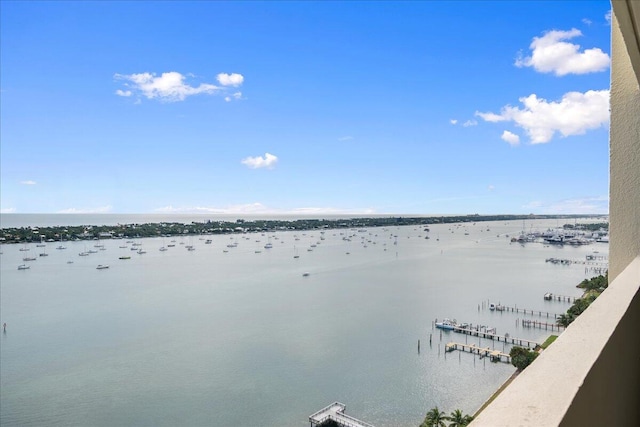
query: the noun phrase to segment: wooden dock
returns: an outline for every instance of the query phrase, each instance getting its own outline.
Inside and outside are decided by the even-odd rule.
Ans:
[[[335,402],[309,416],[310,427],[318,426],[330,420],[339,426],[344,427],[375,427],[370,424],[345,414],[346,407],[347,406],[339,402]]]
[[[526,327],[542,329],[554,331],[555,330],[560,331],[561,328],[564,329],[564,327],[555,323],[550,323],[533,320],[525,319],[517,319],[522,327]]]
[[[501,305],[497,303],[495,311],[498,312],[510,312],[521,313],[527,315],[550,318],[556,319],[562,316],[559,314],[547,312],[541,310],[537,310],[521,308]],[[572,297],[565,297],[568,298],[574,298]]]
[[[510,355],[487,347],[485,348],[477,346],[473,344],[466,344],[454,342],[451,342],[445,345],[445,352],[451,352],[457,350],[467,352],[474,354],[478,354],[481,358],[485,357],[489,357],[492,362],[503,362],[510,363]]]
[[[507,335],[499,335],[491,332],[487,332],[485,327],[480,326],[474,327],[471,325],[465,328],[456,326],[453,329],[454,332],[466,334],[467,335],[476,336],[480,338],[489,339],[521,346],[525,345],[528,347],[532,346],[535,347],[541,344],[531,340],[513,337]]]

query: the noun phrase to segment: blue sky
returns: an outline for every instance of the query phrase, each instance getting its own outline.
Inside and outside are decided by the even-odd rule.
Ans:
[[[608,105],[610,34],[609,1],[473,2],[14,2],[1,1],[0,68],[1,109],[0,208],[3,213],[163,213],[287,214],[608,213]]]

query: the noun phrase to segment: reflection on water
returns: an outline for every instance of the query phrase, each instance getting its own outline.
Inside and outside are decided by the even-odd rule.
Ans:
[[[0,369],[1,425],[143,425],[306,426],[308,415],[336,400],[345,403],[352,415],[379,426],[417,426],[431,407],[473,413],[514,370],[509,364],[495,364],[468,354],[443,352],[448,341],[472,342],[508,352],[504,344],[432,329],[434,320],[444,318],[496,327],[498,332],[541,341],[551,332],[517,326],[518,314],[486,310],[486,301],[551,312],[564,313],[569,304],[542,299],[545,292],[580,296],[575,285],[585,277],[584,266],[544,263],[547,258],[583,259],[595,250],[606,256],[607,245],[569,247],[511,243],[503,235],[519,233],[521,222],[467,224],[463,227],[435,224],[428,233],[422,227],[376,228],[362,232],[343,230],[269,233],[265,236],[206,236],[212,240],[176,237],[175,247],[160,251],[169,242],[160,238],[138,240],[146,254],[140,255],[122,246],[121,240],[103,242],[107,250],[81,257],[85,242],[67,242],[67,250],[48,250],[50,256],[33,261],[29,270],[16,270],[23,258],[18,246],[3,245],[0,280],[2,321],[11,326],[11,334],[3,331]],[[543,228],[557,226],[555,220],[526,225]],[[110,264],[110,269],[96,270],[97,264]],[[263,248],[270,236],[274,248]]]

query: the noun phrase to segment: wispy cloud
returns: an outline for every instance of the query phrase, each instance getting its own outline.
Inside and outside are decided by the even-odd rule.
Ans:
[[[269,153],[265,153],[264,157],[259,156],[255,157],[248,157],[241,160],[241,163],[252,169],[265,168],[271,169],[275,167],[275,166],[278,161],[278,157]]]
[[[583,18],[581,21],[586,25],[590,26],[592,23],[592,21],[587,18]]]
[[[609,26],[610,24],[611,26],[612,16],[612,11],[610,10],[606,12],[605,16],[605,20]]]
[[[224,207],[190,206],[175,207],[171,205],[155,209],[155,212],[168,214],[171,213],[179,213],[186,214],[191,213],[195,214],[199,213],[204,214],[225,214],[240,215],[244,214],[285,215],[291,214],[300,215],[349,215],[376,214],[375,210],[371,208],[358,208],[348,209],[328,207],[302,207],[290,209],[276,209],[268,207],[261,203],[257,202],[255,203],[232,205]]]
[[[16,208],[10,207],[12,208],[0,208],[0,213],[4,214],[15,213],[16,213]]]
[[[458,121],[457,119],[451,119],[450,122],[450,124],[455,125],[459,122]]]
[[[475,120],[468,120],[463,123],[464,128],[465,127],[475,126],[479,123]]]
[[[30,180],[26,180],[24,181],[20,181],[20,184],[25,185],[36,185],[37,183],[36,181]]]
[[[127,90],[117,90],[116,95],[128,97],[134,94],[150,99],[155,99],[166,102],[184,101],[187,97],[200,94],[214,94],[220,92],[221,88],[215,85],[208,83],[202,83],[197,86],[192,86],[187,83],[184,75],[178,72],[173,71],[163,73],[159,76],[154,73],[122,74],[115,74],[114,79],[123,81]]]
[[[113,209],[111,205],[106,205],[106,206],[90,208],[69,208],[58,211],[55,213],[72,214],[86,214],[109,213]]]
[[[548,143],[557,131],[563,136],[567,136],[584,134],[587,130],[596,129],[608,123],[609,117],[609,90],[603,90],[597,91],[591,90],[584,93],[578,92],[567,92],[559,102],[549,102],[533,94],[519,99],[524,108],[515,107],[508,105],[502,108],[500,114],[476,112],[476,116],[480,117],[484,120],[490,122],[513,121],[516,125],[524,129],[528,135],[532,144]]]
[[[487,186],[488,191],[492,191],[496,188],[495,187],[494,185],[488,185],[488,188]]]
[[[543,73],[553,73],[558,76],[563,76],[569,74],[583,74],[604,71],[610,66],[610,56],[598,48],[586,49],[580,53],[580,45],[571,43],[565,41],[582,35],[581,31],[575,28],[568,31],[551,30],[540,37],[534,37],[530,46],[531,56],[524,57],[520,54],[514,63],[518,67],[532,67],[537,71]]]
[[[226,102],[230,102],[233,100],[238,100],[242,99],[242,92],[240,92],[238,91],[224,98]]]
[[[338,140],[339,141],[343,142],[344,141],[349,141],[354,139],[354,137],[352,136],[341,136],[343,137],[339,137]]]
[[[509,131],[505,130],[501,136],[501,138],[512,146],[516,146],[519,145],[520,140],[519,136]]]
[[[567,199],[556,201],[547,202],[543,201],[533,201],[523,206],[524,209],[533,210],[537,213],[558,214],[604,214],[608,213],[609,198],[605,196],[596,196],[590,197]]]
[[[244,76],[240,74],[236,73],[226,74],[228,73],[221,73],[217,75],[217,80],[220,85],[225,86],[230,86],[237,87],[241,85],[244,81]]]

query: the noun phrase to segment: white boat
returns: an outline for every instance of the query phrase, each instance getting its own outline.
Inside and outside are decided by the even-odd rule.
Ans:
[[[435,326],[438,328],[448,330],[452,330],[457,326],[455,321],[453,321],[447,318],[446,317],[443,321],[439,322],[435,322]]]
[[[553,294],[549,292],[548,292],[544,294],[544,300],[552,300],[553,298]]]
[[[160,247],[159,250],[160,251],[167,251],[168,249],[163,246],[164,247]]]
[[[103,264],[99,265],[98,264],[97,269],[101,270],[99,269],[108,269],[109,267],[109,265],[101,265]]]
[[[139,254],[146,254],[146,251],[145,251],[141,249],[136,252]]]
[[[23,264],[18,266],[18,270],[23,270],[30,269],[30,266],[26,265],[27,264]]]

